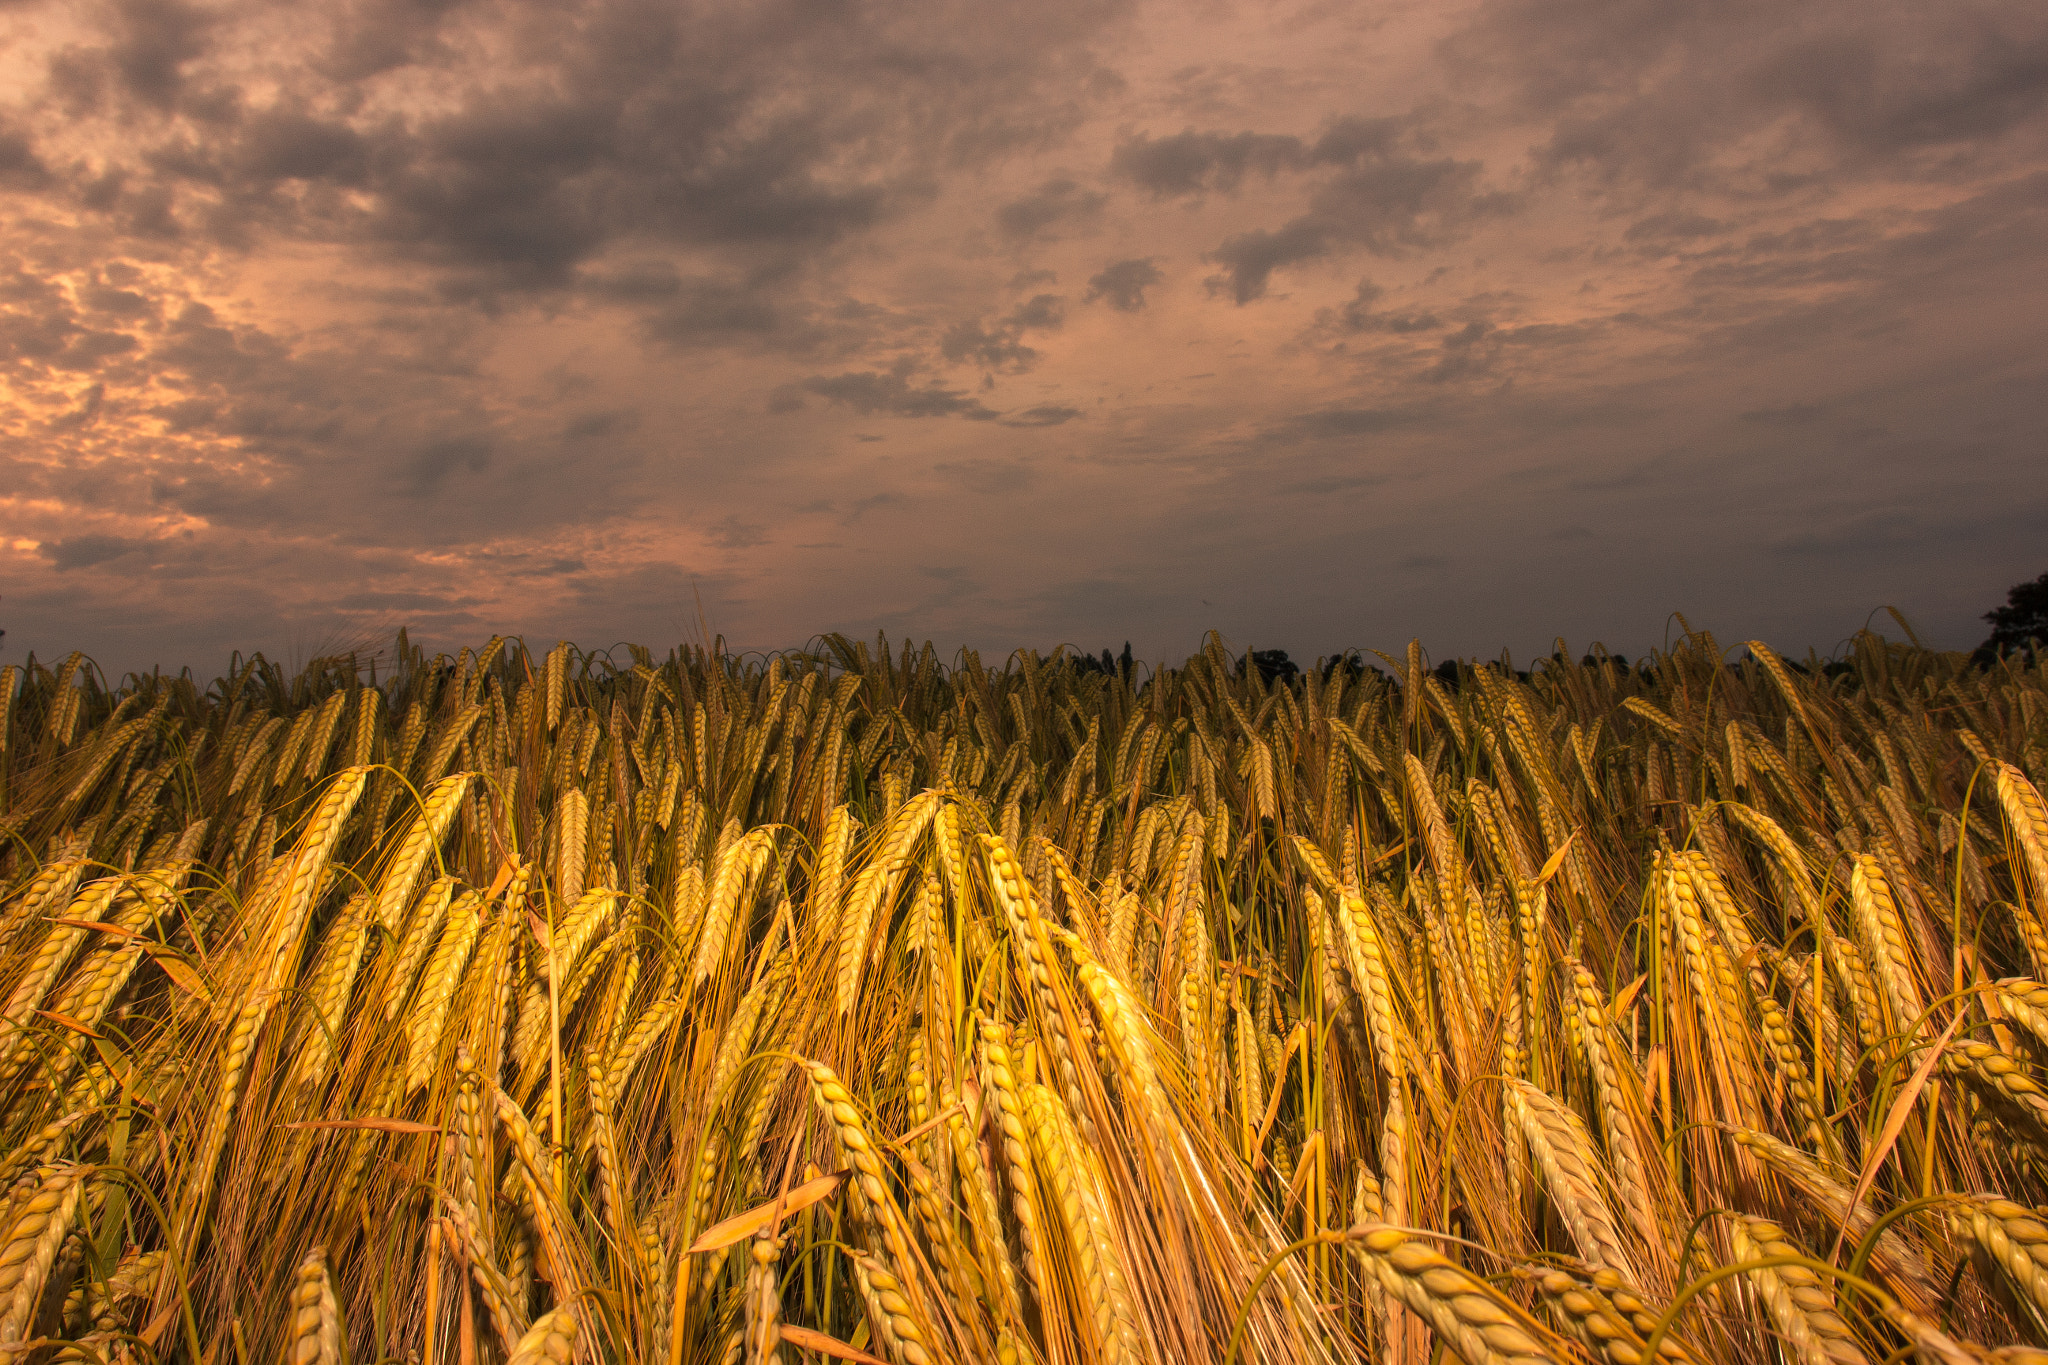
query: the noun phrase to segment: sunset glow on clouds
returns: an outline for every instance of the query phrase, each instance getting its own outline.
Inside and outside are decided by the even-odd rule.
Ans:
[[[219,666],[234,647],[283,653],[396,628],[451,645],[499,632],[666,645],[709,624],[739,647],[787,647],[827,629],[996,648],[1065,642],[1180,658],[1205,631],[1306,656],[1421,637],[1437,654],[1655,645],[1674,609],[1722,634],[1827,650],[1885,603],[1900,606],[1933,644],[1974,645],[1980,613],[2048,564],[2048,10],[2038,4],[1722,3],[1658,0],[1451,4],[769,3],[43,3],[0,8],[0,593],[7,659],[87,648],[108,668]]]

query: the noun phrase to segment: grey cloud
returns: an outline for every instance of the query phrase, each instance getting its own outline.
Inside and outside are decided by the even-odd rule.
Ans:
[[[1379,310],[1374,307],[1386,291],[1369,280],[1361,280],[1355,289],[1354,297],[1339,309],[1320,311],[1318,318],[1319,325],[1345,333],[1383,333],[1399,335],[1437,330],[1445,325],[1434,312],[1427,310]]]
[[[767,542],[766,528],[761,524],[745,520],[736,514],[726,516],[707,531],[709,540],[721,548],[732,551],[756,547]]]
[[[1065,223],[1086,224],[1099,216],[1108,197],[1100,192],[1085,190],[1070,178],[1055,178],[1045,182],[1030,194],[1003,205],[996,214],[998,224],[1008,236],[1026,238],[1042,235],[1048,228]]]
[[[1278,491],[1286,494],[1322,497],[1385,484],[1387,480],[1383,473],[1351,475],[1331,475],[1296,481],[1281,486]]]
[[[1629,227],[1623,235],[1625,241],[1661,245],[1677,242],[1686,242],[1721,234],[1727,228],[1723,222],[1694,213],[1680,212],[1665,212],[1640,219]]]
[[[1257,229],[1231,237],[1209,254],[1209,259],[1225,267],[1225,273],[1206,281],[1212,293],[1230,293],[1241,306],[1265,295],[1270,275],[1275,269],[1322,257],[1331,252],[1335,225],[1316,217],[1297,218],[1277,230]]]
[[[1929,545],[1970,536],[1972,530],[1952,517],[1910,508],[1883,508],[1845,517],[1828,518],[1824,523],[1781,534],[1768,548],[1773,554],[1790,558],[1869,558],[1910,552],[1925,553]]]
[[[941,340],[940,352],[948,361],[961,362],[970,360],[992,369],[1007,369],[1014,373],[1022,373],[1039,355],[1035,349],[1021,342],[1021,330],[1006,328],[998,321],[991,329],[978,322],[963,322],[950,329]]]
[[[1038,427],[1057,426],[1084,416],[1080,409],[1057,405],[1038,405],[1003,417],[1000,424],[1007,427]]]
[[[1135,312],[1142,310],[1146,305],[1145,289],[1161,282],[1162,275],[1150,257],[1121,260],[1111,263],[1089,280],[1089,290],[1083,302],[1093,302],[1102,298],[1118,311]]]
[[[31,191],[40,189],[51,183],[52,173],[35,150],[29,133],[0,118],[0,189]]]
[[[1053,294],[1038,294],[993,322],[970,321],[957,324],[941,338],[940,350],[945,359],[955,362],[971,361],[991,369],[1022,373],[1038,358],[1038,351],[1022,342],[1023,333],[1030,330],[1058,330],[1064,323],[1064,300]]]
[[[345,123],[320,119],[298,109],[279,107],[261,111],[244,122],[235,151],[239,174],[255,181],[323,181],[347,188],[364,184],[370,171],[371,141]]]
[[[1282,171],[1328,166],[1356,166],[1367,160],[1383,161],[1397,154],[1399,144],[1411,130],[1411,119],[1347,116],[1332,120],[1312,143],[1291,135],[1242,132],[1231,134],[1189,131],[1156,140],[1144,134],[1121,144],[1112,152],[1111,171],[1163,198],[1187,198],[1210,191],[1235,192],[1249,173],[1271,180]]]
[[[2048,107],[2048,29],[2036,22],[2033,31],[1979,8],[1977,14],[1921,35],[1934,50],[1903,50],[1876,32],[1837,32],[1805,38],[1762,62],[1749,85],[1772,102],[1797,106],[1841,142],[1886,152],[1923,145],[1994,136]]]
[[[863,519],[868,512],[883,508],[905,505],[906,500],[901,495],[891,492],[881,492],[864,497],[855,501],[849,511],[841,520],[843,525],[852,525]]]
[[[639,261],[612,268],[578,269],[574,286],[592,299],[632,307],[639,313],[641,334],[665,346],[685,350],[737,345],[792,354],[851,353],[886,325],[886,312],[847,300],[828,310],[803,297],[800,278],[787,270],[772,270],[724,278],[684,274],[665,261]]]
[[[1366,159],[1384,159],[1396,154],[1400,144],[1411,131],[1414,121],[1408,118],[1386,117],[1372,118],[1352,116],[1334,120],[1317,139],[1305,158],[1310,164],[1355,165]]]
[[[105,283],[93,283],[79,291],[80,301],[93,311],[108,314],[123,321],[154,320],[158,311],[155,302],[143,294],[130,289],[119,288]],[[117,272],[108,272],[109,276]]]
[[[678,281],[669,299],[648,314],[645,325],[649,335],[673,345],[697,346],[716,345],[737,340],[764,341],[774,337],[791,349],[800,345],[790,307],[772,286],[704,280]]]
[[[1034,481],[1034,471],[1030,465],[1020,461],[976,461],[960,463],[951,462],[934,465],[934,472],[947,476],[972,492],[984,495],[998,495],[1017,492],[1029,487]]]
[[[475,547],[470,553],[492,575],[510,575],[522,577],[551,577],[585,572],[590,566],[582,557],[560,557],[556,555],[497,545]]]
[[[491,442],[486,438],[475,436],[462,436],[434,441],[419,451],[410,463],[411,487],[415,494],[437,493],[451,476],[459,472],[480,473],[490,466],[492,458]]]
[[[346,594],[336,599],[333,606],[344,611],[443,611],[477,604],[477,599],[464,600],[438,594],[413,591],[373,591]]]
[[[185,68],[206,53],[208,32],[216,23],[213,15],[181,0],[117,0],[114,7],[121,36],[108,55],[126,90],[137,99],[160,110],[169,108],[183,92]]]
[[[359,0],[351,5],[345,1],[330,8],[331,38],[314,65],[317,71],[328,79],[343,83],[359,83],[398,67],[412,64],[433,51],[442,24],[468,7],[460,0]]]
[[[1285,437],[1305,436],[1318,438],[1345,437],[1379,433],[1414,424],[1420,415],[1412,409],[1337,407],[1297,415],[1287,420],[1270,435]]]
[[[189,300],[180,308],[151,352],[151,361],[203,377],[206,382],[240,387],[266,372],[282,353],[275,340],[255,330],[223,325],[214,309],[203,303]]]
[[[89,568],[121,558],[143,547],[147,542],[116,536],[89,534],[43,544],[38,551],[57,571]]]
[[[596,104],[524,102],[471,110],[431,125],[410,152],[407,166],[382,184],[379,236],[445,264],[483,268],[514,287],[566,284],[570,268],[594,252],[608,234],[588,177],[599,171],[615,136],[617,111]]]
[[[1793,403],[1770,408],[1751,410],[1738,414],[1739,420],[1766,426],[1804,426],[1812,423],[1825,416],[1825,409],[1820,405],[1808,403]]]
[[[1479,191],[1479,162],[1410,154],[1392,122],[1357,120],[1334,125],[1306,162],[1340,167],[1313,192],[1308,211],[1274,230],[1256,229],[1229,237],[1208,256],[1225,270],[1207,282],[1212,292],[1229,294],[1240,306],[1265,295],[1272,272],[1357,247],[1386,257],[1455,240],[1473,221],[1510,212],[1517,202],[1507,193]]]
[[[1496,348],[1485,344],[1492,338],[1493,328],[1484,321],[1474,320],[1443,338],[1440,359],[1421,376],[1429,383],[1442,383],[1485,376],[1491,372],[1497,353]]]
[[[102,381],[89,386],[82,400],[70,410],[52,420],[52,426],[58,429],[74,429],[90,426],[101,413],[105,400],[105,386]]]
[[[1025,329],[1056,330],[1064,323],[1064,299],[1046,292],[1034,296],[1013,310],[1005,321],[1007,325]]]
[[[815,394],[863,415],[883,414],[906,417],[961,416],[971,420],[994,420],[1000,415],[961,391],[933,385],[913,389],[905,372],[849,372],[834,376],[813,376],[780,391],[771,402],[771,410],[787,411],[801,404],[801,394]]]
[[[585,268],[578,276],[578,284],[585,293],[594,298],[631,304],[675,299],[684,289],[684,278],[673,264],[664,260],[644,260],[618,263],[609,266]]]
[[[1525,115],[1550,126],[1542,157],[1553,168],[1581,167],[1622,195],[1709,187],[1774,192],[1850,171],[1931,172],[1967,142],[1973,155],[2048,111],[2048,16],[2037,6],[1974,0],[1933,9],[1906,4],[1832,0],[1786,7],[1763,2],[1645,5],[1629,0],[1584,0],[1565,8],[1526,0],[1496,0],[1442,50],[1477,86],[1509,90]]]
[[[1582,345],[1603,337],[1610,331],[1611,323],[1606,319],[1592,319],[1570,323],[1540,323],[1501,327],[1491,331],[1491,337],[1503,345],[1528,350],[1553,350]]]
[[[640,424],[640,414],[631,408],[586,413],[574,418],[562,430],[563,439],[575,441],[599,440],[620,436],[636,430]]]
[[[568,635],[597,642],[639,640],[645,638],[680,640],[689,638],[695,631],[700,605],[716,622],[726,618],[743,600],[743,583],[732,574],[707,572],[690,564],[654,560],[580,574],[569,584],[570,590],[547,634],[550,639]]]
[[[1111,171],[1161,198],[1190,197],[1210,191],[1235,191],[1247,174],[1258,174],[1270,179],[1280,171],[1300,166],[1307,158],[1306,148],[1298,137],[1244,131],[1234,134],[1188,131],[1157,139],[1143,135],[1119,145],[1112,154]]]
[[[18,262],[0,281],[0,363],[30,374],[52,370],[91,373],[111,358],[135,352],[139,344],[132,335],[116,327],[97,327],[88,322],[65,292]],[[94,302],[88,289],[87,306]]]

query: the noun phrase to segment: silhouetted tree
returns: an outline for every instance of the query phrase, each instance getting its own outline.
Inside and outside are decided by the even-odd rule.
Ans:
[[[1291,661],[1285,650],[1262,650],[1249,652],[1248,659],[1259,671],[1264,682],[1270,685],[1277,680],[1290,682],[1300,674],[1300,667]]]
[[[1134,665],[1134,658],[1131,645],[1127,640],[1120,655],[1114,655],[1105,647],[1099,657],[1087,654],[1077,654],[1068,657],[1075,668],[1084,673],[1097,673],[1114,676],[1121,673],[1128,676]]]
[[[2011,652],[2048,643],[2048,572],[2035,580],[2015,585],[2008,590],[2006,605],[1984,614],[1982,618],[1993,627],[1992,634],[1974,653],[1973,661],[1987,666]]]

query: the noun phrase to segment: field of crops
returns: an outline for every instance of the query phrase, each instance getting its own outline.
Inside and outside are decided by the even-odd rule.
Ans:
[[[502,639],[454,658],[320,659],[295,677],[259,659],[210,684],[159,675],[111,685],[79,660],[0,670],[0,1361],[447,1362],[1286,1362],[2048,1362],[2048,984],[2048,676],[1863,636],[1830,667],[1693,634],[1654,658],[1429,669],[1418,651],[1269,677],[1216,642],[1176,669],[1021,653],[998,663],[828,637],[807,654],[529,652]]]

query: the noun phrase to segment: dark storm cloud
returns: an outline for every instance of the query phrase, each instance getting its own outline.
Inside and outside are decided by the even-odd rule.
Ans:
[[[1084,302],[1107,301],[1111,307],[1124,312],[1140,312],[1146,304],[1145,289],[1162,282],[1163,276],[1151,258],[1136,258],[1112,262],[1091,278]]]
[[[76,45],[54,56],[49,94],[82,116],[127,105],[186,117],[150,127],[94,179],[70,186],[73,202],[141,228],[246,244],[251,227],[353,244],[438,266],[453,298],[485,299],[504,291],[561,290],[614,243],[659,241],[734,253],[753,262],[798,259],[873,226],[928,193],[932,164],[971,147],[1026,146],[1079,115],[1075,101],[1043,98],[1048,80],[1092,75],[1078,48],[1117,6],[1083,0],[1060,7],[1061,39],[1017,43],[998,22],[949,33],[907,8],[877,23],[791,1],[748,7],[672,7],[617,0],[571,14],[529,7],[488,60],[447,33],[458,7],[371,3],[336,24],[340,45],[267,105],[209,69],[208,58],[242,15],[168,0],[116,0],[101,43]],[[1097,212],[1103,196],[1055,178],[1002,210],[1005,229],[1025,235]],[[438,78],[430,112],[373,111],[350,83],[409,69]],[[11,147],[0,129],[0,176],[36,174],[34,146]],[[907,138],[910,119],[945,133],[938,141]],[[670,318],[667,330],[692,330],[695,320]]]

